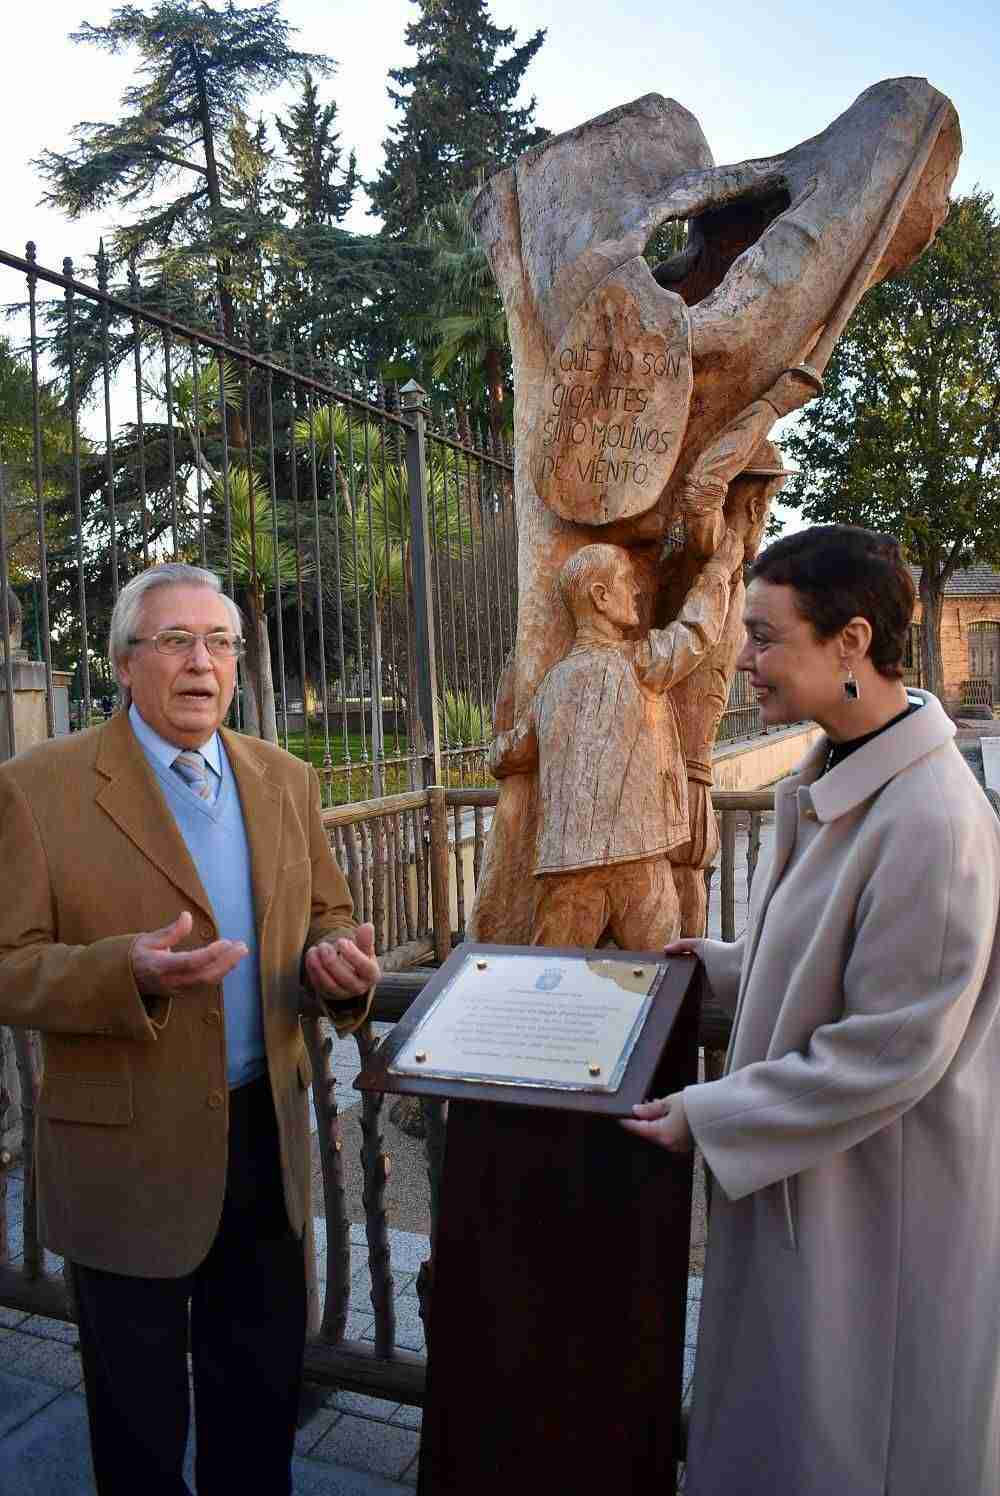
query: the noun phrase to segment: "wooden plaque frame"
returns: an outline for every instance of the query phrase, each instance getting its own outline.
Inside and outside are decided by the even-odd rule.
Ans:
[[[456,947],[372,1056],[354,1083],[357,1089],[428,1097],[433,1099],[478,1101],[611,1117],[630,1117],[633,1105],[647,1099],[655,1070],[675,1024],[696,964],[688,958],[665,958],[662,952],[631,952],[600,950],[600,959],[630,964],[654,964],[665,967],[652,988],[653,1001],[630,1055],[619,1086],[614,1093],[504,1082],[500,1083],[431,1076],[392,1074],[389,1069],[431,1006],[469,956],[497,954],[540,954],[541,947],[469,943]],[[568,947],[544,947],[546,956],[575,960],[592,959],[594,951]]]

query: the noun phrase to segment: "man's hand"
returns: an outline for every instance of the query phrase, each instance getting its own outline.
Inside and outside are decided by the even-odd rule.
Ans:
[[[190,912],[184,910],[174,922],[162,929],[137,936],[131,948],[130,959],[135,982],[141,996],[169,998],[195,986],[218,984],[247,955],[247,946],[240,941],[221,940],[194,950],[176,952],[172,948],[190,934],[193,922]]]
[[[363,996],[378,980],[381,972],[374,948],[374,926],[369,922],[358,927],[354,938],[342,937],[333,942],[320,941],[306,952],[304,964],[305,972],[316,995],[322,998],[342,1000],[346,998]]]
[[[675,1093],[667,1097],[638,1104],[633,1107],[635,1119],[622,1120],[620,1125],[626,1130],[672,1152],[687,1153],[693,1148],[693,1138],[687,1120],[682,1093]]]
[[[720,543],[710,559],[722,563],[730,573],[735,573],[742,564],[744,557],[744,545],[743,538],[734,531],[731,527],[727,527]]]

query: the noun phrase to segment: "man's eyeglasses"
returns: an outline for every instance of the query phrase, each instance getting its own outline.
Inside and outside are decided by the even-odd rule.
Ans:
[[[185,654],[194,648],[198,640],[202,641],[211,657],[225,659],[237,658],[243,655],[245,648],[244,639],[224,631],[220,631],[198,634],[178,629],[166,629],[148,638],[130,637],[130,646],[150,642],[159,653],[174,656]]]

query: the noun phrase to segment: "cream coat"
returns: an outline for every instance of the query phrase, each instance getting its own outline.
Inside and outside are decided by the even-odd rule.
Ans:
[[[934,697],[820,779],[828,744],[823,742],[777,791],[774,859],[756,875],[747,931],[735,945],[704,941],[702,955],[715,997],[736,1016],[727,1075],[683,1093],[692,1130],[719,1185],[713,1200],[689,1451],[688,1496],[995,1496],[1000,1489],[1000,962],[996,938],[1000,892],[1000,825],[951,740],[954,730]]]
[[[85,1265],[129,1275],[173,1277],[190,1272],[209,1251],[221,1214],[226,1173],[227,1100],[224,1016],[219,985],[198,987],[147,1009],[135,986],[128,955],[135,934],[165,926],[187,907],[195,922],[187,947],[219,938],[212,910],[180,832],[124,714],[101,728],[43,745],[0,766],[0,1021],[42,1030],[45,1072],[38,1107],[36,1158],[40,1228],[47,1246]],[[292,1227],[301,1234],[310,1224],[310,1157],[307,1094],[311,1072],[300,1024],[302,951],[318,939],[353,929],[351,895],[331,854],[320,820],[319,782],[307,765],[267,743],[223,730],[222,737],[238,786],[251,855],[268,1069],[279,1130],[287,1210]],[[367,1003],[336,1017],[343,1032],[361,1022]]]

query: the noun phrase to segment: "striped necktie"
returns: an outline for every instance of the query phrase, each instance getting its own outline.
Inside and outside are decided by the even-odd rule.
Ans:
[[[205,801],[213,800],[213,788],[209,777],[207,763],[202,754],[195,750],[186,750],[177,754],[172,764],[172,768],[198,797]]]

